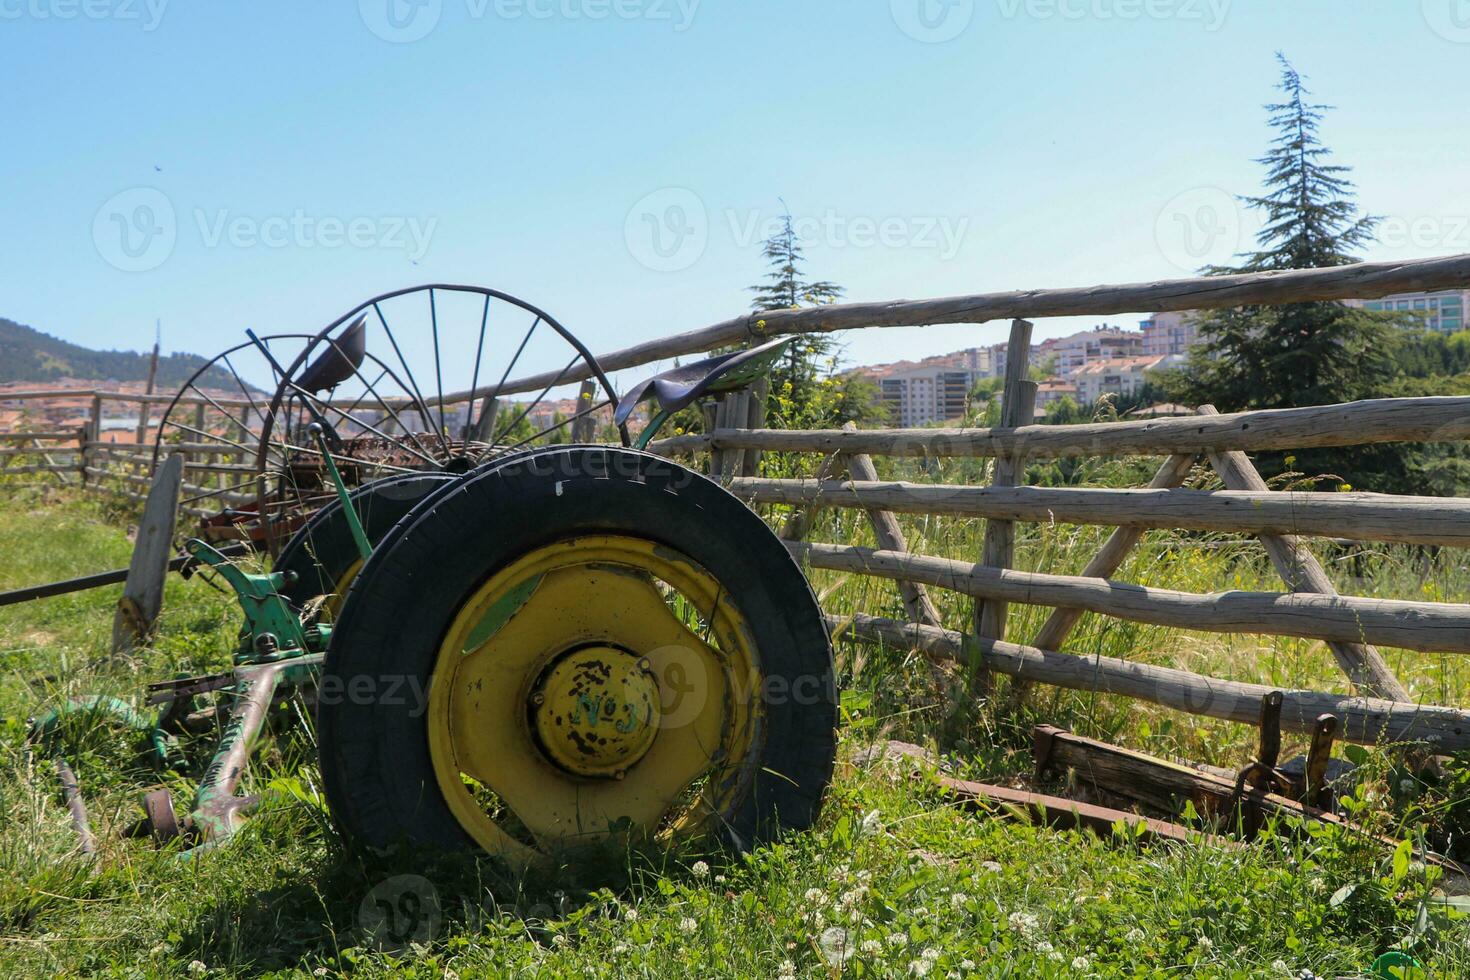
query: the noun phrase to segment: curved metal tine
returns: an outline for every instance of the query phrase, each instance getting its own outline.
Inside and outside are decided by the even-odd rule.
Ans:
[[[576,420],[601,410],[614,404],[611,400],[606,400],[596,405],[578,413],[547,429],[541,431],[513,445],[506,447],[504,451],[509,452],[536,440],[573,424]]]
[[[399,443],[380,429],[362,420],[347,415],[342,409],[328,401],[317,398],[294,383],[288,380],[285,384],[304,399],[309,399],[322,408],[329,409],[345,419],[361,426],[379,437],[396,444],[401,445],[411,453],[433,466],[437,468],[441,466],[440,462],[432,457]]]
[[[435,290],[431,287],[429,291],[429,297],[436,381],[437,398],[439,413],[439,431],[446,432],[442,376]]]
[[[189,503],[214,497],[227,493],[234,492],[250,488],[254,481],[252,480],[245,483],[222,487],[203,493],[192,496],[181,498],[180,503]]]
[[[529,402],[524,410],[493,440],[494,444],[498,444],[500,440],[500,435],[506,435],[514,429],[541,401],[551,389],[560,383],[562,379],[583,356],[578,352],[549,384],[538,394],[536,398]]]
[[[427,427],[432,425],[432,416],[415,379],[378,303],[374,301],[373,308],[403,368],[409,384],[405,386],[405,390],[411,392],[416,400],[416,405]],[[450,449],[441,428],[435,431],[447,458],[450,454]]]
[[[491,297],[486,293],[484,300],[481,323],[479,329],[475,360],[470,387],[470,395],[466,415],[466,420],[461,441],[468,445],[474,430],[474,416],[477,400],[474,393],[478,386],[478,379],[484,347],[485,332],[487,327],[489,306]]]

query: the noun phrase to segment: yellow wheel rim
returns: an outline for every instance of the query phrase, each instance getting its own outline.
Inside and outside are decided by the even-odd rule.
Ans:
[[[430,679],[427,725],[432,763],[439,787],[460,825],[484,849],[522,864],[564,847],[593,843],[626,830],[653,837],[698,834],[743,796],[754,776],[751,765],[764,720],[759,696],[759,659],[750,629],[733,600],[710,573],[680,552],[643,539],[612,534],[568,539],[528,553],[492,576],[458,609],[437,655]]]
[[[342,606],[349,588],[363,567],[365,561],[361,558],[356,558],[338,579],[334,585],[332,593],[326,597],[323,608],[328,614],[327,618],[330,622],[337,620],[340,616]]]

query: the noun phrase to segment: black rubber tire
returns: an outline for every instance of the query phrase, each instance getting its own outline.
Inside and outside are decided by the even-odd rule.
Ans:
[[[334,501],[318,511],[288,542],[272,565],[275,572],[289,572],[283,596],[299,609],[316,597],[330,594],[360,556],[340,501]],[[354,490],[350,496],[370,544],[376,547],[395,525],[429,496],[460,480],[463,476],[437,472],[404,474],[372,482]]]
[[[606,447],[569,447],[523,455],[483,469],[417,508],[389,535],[354,581],[333,635],[323,671],[323,690],[380,692],[383,696],[325,698],[318,712],[322,777],[334,820],[347,838],[379,850],[402,842],[456,850],[476,847],[446,805],[432,770],[426,718],[429,677],[444,635],[461,605],[494,572],[528,551],[569,537],[598,532],[631,534],[676,548],[698,562],[726,588],[754,631],[763,682],[757,690],[792,692],[781,698],[767,697],[765,730],[750,751],[760,760],[746,797],[734,803],[721,830],[726,844],[744,850],[784,830],[810,828],[831,777],[835,753],[837,702],[830,639],[815,597],[796,562],[761,519],[718,485],[691,471],[651,454]]]

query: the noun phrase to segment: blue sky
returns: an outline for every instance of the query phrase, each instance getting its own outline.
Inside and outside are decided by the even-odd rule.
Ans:
[[[89,346],[146,347],[161,317],[165,348],[211,353],[238,341],[244,328],[311,331],[371,294],[422,281],[491,284],[549,309],[598,351],[724,319],[748,306],[743,288],[763,273],[757,238],[785,201],[805,230],[810,273],[843,284],[854,301],[1174,277],[1245,244],[1253,225],[1228,196],[1257,187],[1278,48],[1290,55],[1322,100],[1336,104],[1323,135],[1355,173],[1364,206],[1391,219],[1371,259],[1469,252],[1470,0],[375,0],[221,3],[145,0],[0,0],[0,72],[5,84],[0,314]],[[1005,324],[852,333],[847,356],[859,364],[1002,340]],[[1057,320],[1037,324],[1040,337],[1092,324]]]

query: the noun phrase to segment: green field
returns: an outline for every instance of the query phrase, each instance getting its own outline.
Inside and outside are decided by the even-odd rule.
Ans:
[[[1333,831],[1244,845],[1147,846],[968,815],[904,767],[857,765],[857,752],[888,738],[934,744],[956,774],[1021,784],[1028,776],[1030,727],[1046,721],[1169,757],[1238,768],[1248,757],[1253,731],[1104,696],[1037,688],[1025,708],[1009,707],[1006,690],[956,732],[928,668],[900,651],[839,647],[844,712],[838,776],[817,830],[742,856],[635,857],[517,877],[493,863],[405,854],[368,858],[344,848],[321,801],[309,719],[288,714],[258,753],[245,787],[268,800],[229,847],[189,862],[121,833],[139,818],[139,790],[162,781],[189,800],[189,772],[159,774],[141,765],[132,740],[101,727],[77,733],[76,766],[103,849],[96,862],[81,861],[49,762],[26,747],[27,718],[74,694],[112,694],[139,705],[147,681],[227,666],[238,619],[232,601],[199,579],[170,581],[160,635],[152,649],[128,661],[105,657],[117,588],[0,609],[0,976],[649,976],[1283,977],[1306,968],[1323,977],[1361,974],[1386,949],[1411,949],[1436,977],[1470,977],[1470,930],[1441,899],[1432,875],[1400,853]],[[0,590],[126,564],[130,515],[63,491],[0,490]],[[1289,687],[1347,689],[1322,644],[1303,640],[1190,633],[1086,617],[1068,648]],[[1470,780],[1455,762],[1436,780],[1393,769],[1390,752],[1361,751],[1353,804],[1377,831],[1403,839],[1426,839],[1464,857]],[[1151,533],[1117,578],[1190,591],[1280,588],[1255,544]],[[1463,600],[1470,574],[1457,556],[1386,548],[1323,555],[1344,591],[1383,597]],[[1453,704],[1470,702],[1470,678],[1461,659],[1383,651],[1418,699]],[[1102,529],[1028,528],[1017,564],[1075,574],[1104,537]],[[829,611],[898,615],[893,583],[820,572],[812,582]],[[904,519],[914,551],[972,560],[979,555],[980,521]],[[871,544],[859,514],[821,514],[813,539]],[[418,930],[399,948],[373,927],[388,910],[412,916]],[[1012,639],[1033,636],[1047,610],[1013,606]],[[969,600],[935,591],[949,627],[965,628]],[[926,474],[932,479],[975,480],[962,462]],[[1141,470],[1092,474],[1095,480],[1145,482]],[[194,765],[208,757],[205,743],[187,746]]]

